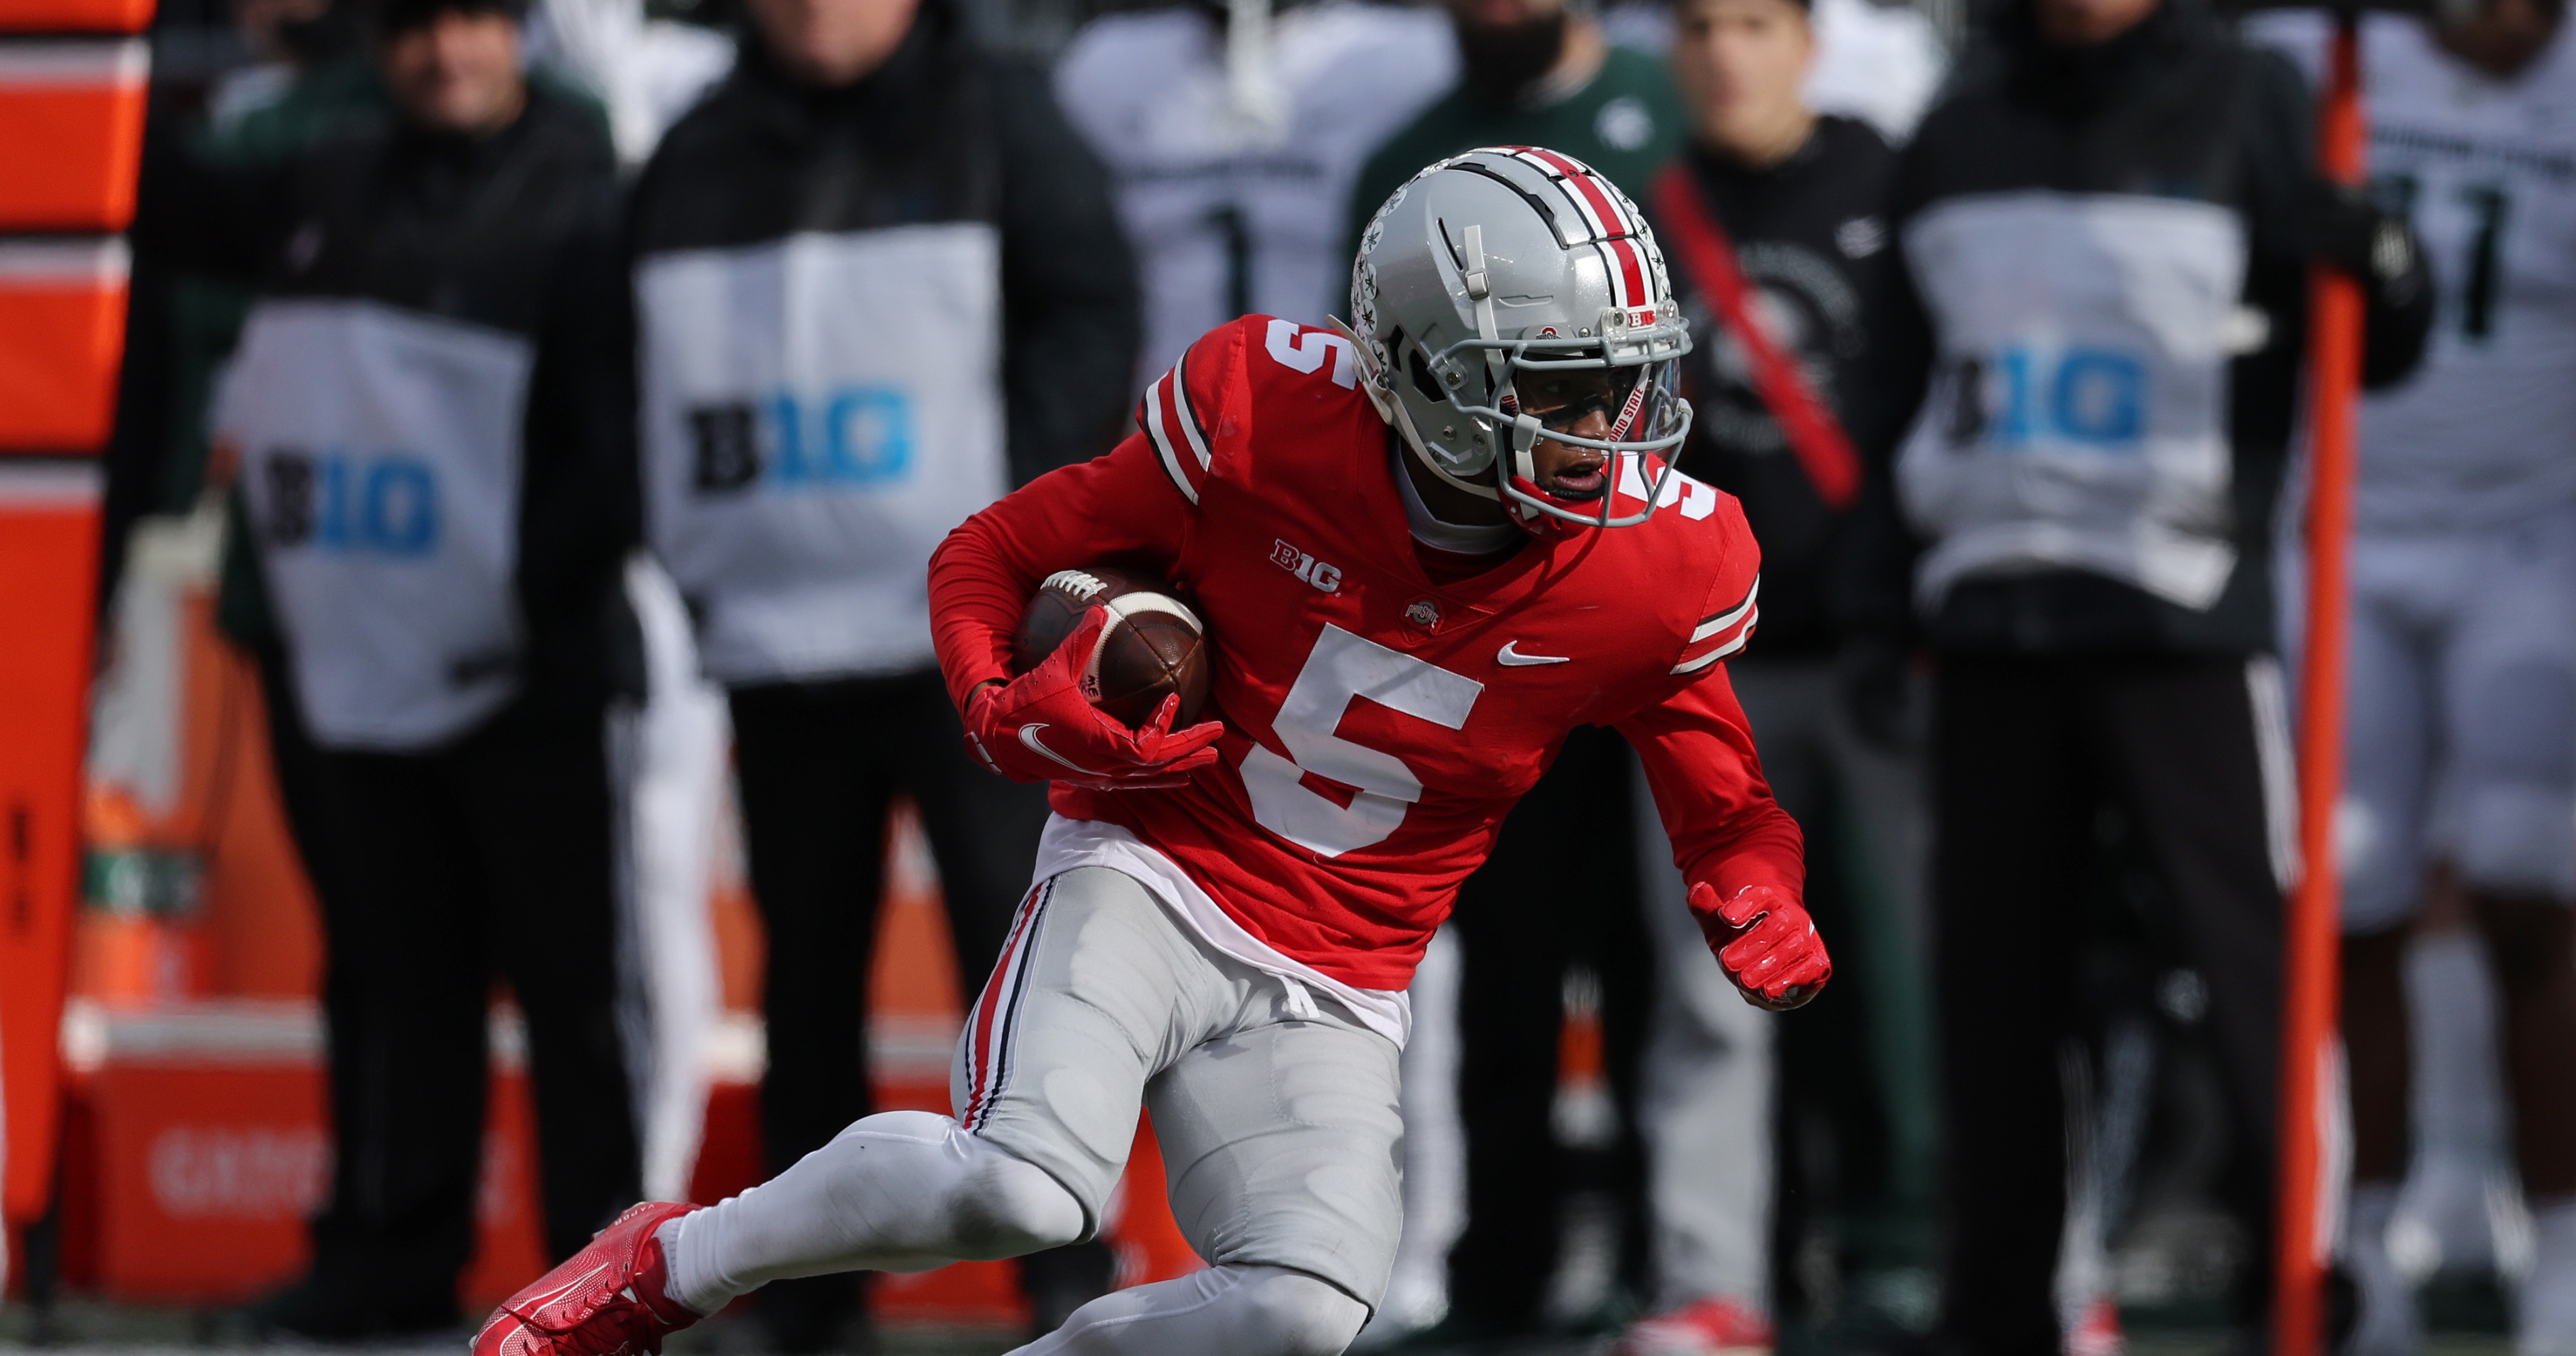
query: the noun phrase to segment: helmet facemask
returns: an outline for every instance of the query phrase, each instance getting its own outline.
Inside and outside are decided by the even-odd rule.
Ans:
[[[1587,338],[1465,339],[1434,352],[1400,333],[1392,336],[1408,391],[1379,403],[1414,455],[1445,482],[1505,505],[1513,522],[1534,533],[1553,524],[1609,528],[1639,525],[1671,497],[1672,451],[1687,440],[1693,409],[1679,394],[1678,358],[1688,347],[1678,322],[1653,339],[1626,345]],[[1575,497],[1549,490],[1540,475],[1538,446],[1544,442],[1602,453],[1600,491]],[[1629,514],[1614,514],[1613,496],[1623,490],[1645,503]],[[1595,410],[1603,416],[1597,433],[1577,432]],[[1438,424],[1419,417],[1426,404],[1437,411]]]

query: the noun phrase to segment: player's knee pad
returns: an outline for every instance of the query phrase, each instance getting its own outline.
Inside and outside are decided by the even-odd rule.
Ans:
[[[2348,791],[2338,804],[2335,819],[2339,868],[2342,875],[2341,924],[2346,935],[2378,933],[2401,925],[2420,909],[2424,894],[2421,840],[2417,825],[2369,795]]]
[[[999,1260],[1069,1243],[1081,1238],[1086,1220],[1081,1204],[1047,1172],[970,1133],[949,1117],[921,1111],[878,1113],[853,1124],[818,1154],[836,1154],[853,1171],[840,1175],[839,1185],[851,1198],[843,1203],[855,1218],[876,1220],[888,1243],[944,1259]]]
[[[958,1135],[981,1150],[979,1159],[953,1198],[952,1226],[961,1259],[1000,1260],[1072,1243],[1084,1236],[1085,1216],[1082,1206],[1064,1186],[1044,1170],[961,1131]]]
[[[1273,1267],[1245,1267],[1242,1280],[1221,1302],[1238,1307],[1239,1331],[1246,1340],[1242,1350],[1268,1356],[1338,1356],[1353,1341],[1370,1316],[1367,1306],[1338,1288],[1302,1272]]]

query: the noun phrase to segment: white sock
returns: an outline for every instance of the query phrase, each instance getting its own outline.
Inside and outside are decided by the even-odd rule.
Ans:
[[[1370,1317],[1367,1306],[1336,1288],[1304,1273],[1277,1267],[1228,1264],[1202,1270],[1164,1282],[1118,1291],[1085,1304],[1053,1333],[1016,1350],[1010,1356],[1171,1356],[1175,1353],[1224,1353],[1228,1356],[1338,1356]]]
[[[2517,1302],[2516,1349],[2518,1356],[2576,1356],[2576,1197],[2531,1202],[2534,1248],[2532,1269],[2521,1289]]]
[[[706,1275],[693,1275],[684,1280],[682,1256],[682,1236],[687,1221],[705,1212],[694,1212],[664,1221],[656,1230],[655,1237],[664,1252],[666,1296],[702,1318],[711,1315],[731,1297],[721,1293],[721,1285]]]
[[[2355,1182],[2348,1195],[2342,1253],[2360,1292],[2360,1313],[2345,1356],[2408,1356],[2422,1347],[2422,1333],[2411,1287],[2388,1255],[2385,1239],[2399,1200],[2400,1184],[2393,1182]]]
[[[865,1117],[770,1181],[710,1208],[680,1217],[657,1232],[667,1252],[671,1297],[703,1315],[771,1280],[857,1270],[921,1271],[959,1260],[994,1260],[1075,1241],[1085,1229],[1084,1208],[1054,1177],[933,1113],[906,1111]]]

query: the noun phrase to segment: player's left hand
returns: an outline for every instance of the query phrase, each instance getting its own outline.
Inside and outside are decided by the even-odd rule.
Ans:
[[[1801,1006],[1822,990],[1833,970],[1823,942],[1805,908],[1794,898],[1771,886],[1747,886],[1730,899],[1721,900],[1714,886],[1699,881],[1691,886],[1689,905],[1702,919],[1721,919],[1734,935],[1721,947],[1714,947],[1718,961],[1749,1003],[1780,1012]]]

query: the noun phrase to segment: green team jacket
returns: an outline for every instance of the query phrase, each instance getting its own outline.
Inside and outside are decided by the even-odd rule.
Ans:
[[[1568,154],[1600,171],[1632,198],[1642,200],[1653,174],[1686,145],[1688,119],[1660,61],[1650,55],[1613,46],[1593,79],[1574,93],[1544,104],[1495,104],[1458,85],[1428,107],[1417,119],[1374,151],[1357,179],[1347,215],[1346,246],[1355,255],[1360,233],[1385,199],[1427,165],[1438,160],[1486,145],[1535,145]],[[1329,309],[1338,315],[1347,307],[1347,297],[1332,298]]]

